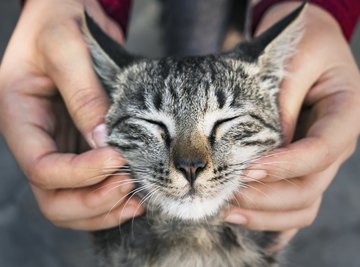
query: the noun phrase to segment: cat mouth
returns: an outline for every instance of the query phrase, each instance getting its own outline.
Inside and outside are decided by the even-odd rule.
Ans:
[[[191,187],[188,192],[184,195],[184,199],[185,198],[189,197],[193,199],[196,197],[197,193],[198,189],[197,191],[194,187]]]
[[[196,195],[196,190],[194,189],[190,189],[189,192],[188,192],[181,198],[181,202],[184,203],[190,204],[197,201],[204,201],[203,198],[201,198],[197,193]]]

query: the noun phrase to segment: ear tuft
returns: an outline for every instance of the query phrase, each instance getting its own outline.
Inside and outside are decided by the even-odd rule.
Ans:
[[[303,16],[307,2],[306,0],[303,4],[273,26],[254,40],[255,45],[264,49],[258,58],[258,62],[261,68],[261,75],[266,76],[273,76],[277,77],[281,80],[284,75],[285,64],[294,54],[302,37],[304,25]]]
[[[264,80],[268,77],[273,81],[279,82],[283,78],[286,61],[293,55],[300,40],[301,40],[303,29],[303,16],[307,1],[304,1],[300,6],[288,15],[276,23],[266,31],[251,41],[239,44],[234,50],[224,55],[227,57],[255,63],[259,65],[261,73],[260,74]]]

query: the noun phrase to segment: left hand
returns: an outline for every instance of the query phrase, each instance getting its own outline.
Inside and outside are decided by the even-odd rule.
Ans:
[[[83,14],[85,9],[95,19],[108,35],[118,42],[123,43],[123,34],[118,26],[103,10],[97,0],[27,0],[23,9],[18,23],[5,52],[0,69],[0,131],[18,164],[28,178],[41,212],[51,222],[57,226],[81,230],[96,230],[114,227],[142,213],[143,209],[131,192],[133,185],[124,172],[118,170],[127,163],[118,151],[106,145],[106,128],[104,122],[104,117],[110,105],[109,99],[100,84],[93,69],[90,55],[82,33]],[[86,141],[93,149],[86,151],[82,149]]]
[[[324,10],[314,5],[309,4],[304,17],[305,23],[305,31],[297,53],[289,64],[288,70],[290,74],[282,83],[279,98],[280,110],[286,146],[278,149],[261,160],[250,165],[247,176],[257,178],[248,184],[248,188],[240,191],[236,196],[236,206],[225,212],[225,220],[232,223],[241,224],[245,227],[253,230],[286,231],[279,245],[280,249],[301,228],[311,225],[317,215],[323,194],[331,183],[339,168],[354,152],[360,129],[359,119],[360,109],[360,79],[359,72],[348,45],[345,40],[338,24],[331,15]],[[258,32],[260,32],[297,7],[299,3],[285,3],[277,5],[267,12],[259,26]],[[296,134],[297,140],[287,145],[293,138],[295,127],[302,132]],[[302,107],[307,111],[302,112],[298,121],[298,116]]]

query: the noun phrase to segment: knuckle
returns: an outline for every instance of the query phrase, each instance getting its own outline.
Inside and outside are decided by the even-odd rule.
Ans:
[[[52,170],[53,166],[53,165],[50,164],[54,164],[48,161],[46,156],[39,158],[35,160],[31,166],[24,170],[30,182],[41,190],[46,191],[57,189],[56,180],[55,182],[54,175],[55,171],[52,171],[50,176],[49,169]]]
[[[85,118],[93,117],[89,113],[94,113],[95,116],[99,106],[103,106],[106,102],[106,98],[105,100],[102,95],[97,94],[94,90],[94,88],[89,86],[90,87],[77,88],[72,94],[69,99],[69,106],[71,114],[76,121],[81,124],[85,122]]]
[[[51,51],[55,50],[54,46],[62,45],[64,41],[67,41],[72,34],[78,30],[78,26],[75,20],[68,19],[59,21],[57,20],[50,23],[45,26],[41,31],[37,40],[38,47],[42,49],[50,49]]]
[[[327,169],[331,164],[334,160],[334,155],[331,154],[331,150],[329,144],[327,144],[327,142],[321,138],[320,139],[319,137],[315,139],[315,144],[316,148],[318,151],[318,155],[322,155],[321,156],[318,162],[319,163],[316,169],[319,171],[323,171]]]
[[[317,183],[312,180],[308,179],[305,183],[305,187],[300,191],[302,191],[300,199],[301,198],[302,199],[301,204],[298,208],[301,209],[310,209],[316,204],[319,197],[323,194],[326,189],[323,185],[323,179],[318,179],[319,182]]]
[[[64,227],[68,220],[66,213],[62,212],[64,208],[57,205],[55,195],[51,195],[49,194],[48,196],[38,201],[39,208],[44,217],[54,225],[60,227]]]
[[[31,183],[32,184],[42,190],[51,190],[50,181],[52,181],[42,174],[42,169],[39,162],[38,162],[28,170],[26,171],[25,169],[25,173],[27,173],[27,176],[28,178]]]
[[[300,208],[307,209],[311,208],[314,204],[318,198],[318,194],[316,193],[312,193],[312,195],[305,199],[304,200],[302,208],[301,206]]]
[[[39,206],[39,208],[44,217],[52,223],[54,224],[58,221],[59,221],[57,217],[58,217],[58,213],[53,207],[51,199],[43,199],[43,200],[38,202]]]
[[[307,194],[306,196],[300,197],[302,198],[301,200],[296,208],[298,210],[307,209],[312,206],[314,202],[314,198],[311,196]]]
[[[43,29],[37,40],[36,46],[38,51],[40,56],[41,54],[45,63],[48,68],[55,71],[59,70],[64,66],[60,66],[59,62],[62,62],[70,56],[75,56],[79,50],[83,50],[87,48],[86,47],[81,36],[79,25],[77,24],[75,20],[67,20],[63,21],[57,21]]]
[[[100,210],[105,210],[106,208],[106,204],[111,202],[110,197],[111,199],[111,192],[109,192],[109,189],[103,188],[99,190],[93,189],[92,189],[85,195],[82,202],[85,208],[89,210],[95,210],[93,209]]]
[[[357,148],[357,140],[356,140],[352,142],[349,149],[348,148],[348,153],[346,155],[346,159],[348,159],[350,157],[356,152]]]
[[[316,204],[315,208],[314,208],[307,210],[306,215],[303,216],[303,219],[300,225],[301,228],[305,228],[311,226],[314,222],[317,216],[317,212],[318,208],[316,207],[318,207]]]
[[[313,216],[309,216],[305,217],[305,218],[301,224],[300,227],[302,228],[306,228],[312,225],[315,220],[316,216],[312,215]]]
[[[59,228],[69,228],[69,227],[66,223],[59,221],[51,221],[51,223],[55,226]]]

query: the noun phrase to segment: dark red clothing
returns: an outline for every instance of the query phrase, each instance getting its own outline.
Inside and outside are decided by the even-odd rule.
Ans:
[[[129,17],[131,4],[132,0],[98,0],[98,1],[102,6],[107,14],[113,18],[121,27],[124,33],[126,33]],[[21,4],[23,5],[26,1],[27,0],[21,0]]]
[[[344,35],[348,41],[351,39],[352,34],[359,19],[360,15],[360,0],[310,0],[309,2],[317,5],[328,11],[338,22],[342,30]],[[253,10],[253,29],[255,29],[264,13],[272,6],[275,4],[283,2],[289,2],[289,0],[263,0],[255,6]]]
[[[347,40],[350,40],[351,37],[359,18],[360,14],[360,0],[310,0],[309,2],[317,5],[323,8],[329,12],[338,22]],[[124,31],[126,31],[129,15],[131,3],[131,0],[98,0],[102,5],[107,13],[114,19],[118,22]],[[282,2],[292,1],[290,0],[263,0],[253,8],[253,28],[255,28],[259,22],[262,16],[266,11],[269,8],[275,4]],[[292,0],[293,1],[300,1],[298,0]]]
[[[323,8],[333,15],[340,25],[347,40],[350,40],[352,34],[359,19],[360,13],[360,0],[310,0],[309,2],[317,5]],[[98,0],[101,4],[106,12],[121,26],[124,32],[126,32],[129,18],[131,4],[132,0]],[[253,29],[255,29],[264,13],[272,6],[277,3],[293,1],[301,1],[299,0],[263,0],[255,6],[253,10]],[[21,0],[22,4],[26,0]]]
[[[103,7],[107,14],[111,16],[121,27],[125,34],[127,29],[130,11],[131,4],[132,0],[98,0]]]

